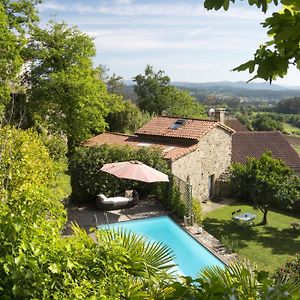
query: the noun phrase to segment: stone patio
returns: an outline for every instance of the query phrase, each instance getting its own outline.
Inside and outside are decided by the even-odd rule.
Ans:
[[[87,233],[90,233],[90,228],[94,228],[99,225],[115,223],[125,221],[158,216],[168,215],[180,226],[187,231],[204,246],[207,248],[223,261],[226,263],[237,259],[236,254],[229,254],[224,246],[215,238],[207,232],[197,225],[191,226],[185,226],[180,219],[179,219],[170,212],[166,210],[160,202],[153,198],[148,198],[146,199],[141,199],[136,206],[129,208],[106,211],[99,210],[94,205],[71,206],[68,210],[68,222],[63,233],[66,236],[71,235],[72,233],[70,226],[72,222],[76,222],[81,228],[85,229]]]

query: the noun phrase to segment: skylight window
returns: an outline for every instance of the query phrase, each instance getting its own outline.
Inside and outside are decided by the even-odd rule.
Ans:
[[[186,121],[185,119],[177,119],[175,123],[173,125],[172,124],[170,128],[176,130],[182,126]]]

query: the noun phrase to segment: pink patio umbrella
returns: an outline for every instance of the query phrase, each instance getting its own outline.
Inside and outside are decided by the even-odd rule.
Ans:
[[[126,161],[124,162],[118,162],[105,164],[101,169],[103,171],[113,175],[119,178],[129,179],[134,180],[151,183],[154,182],[169,182],[168,175],[167,175],[151,167],[150,167],[139,161]]]

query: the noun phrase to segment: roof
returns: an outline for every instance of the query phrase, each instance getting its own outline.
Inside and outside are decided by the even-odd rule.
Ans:
[[[230,133],[234,133],[234,130],[224,125],[217,121],[213,120],[209,120],[191,119],[174,117],[164,116],[158,116],[150,121],[142,127],[135,132],[135,134],[139,135],[156,136],[174,138],[178,138],[192,140],[198,140],[207,133],[214,128],[219,127],[225,130]],[[172,127],[177,120],[184,120],[184,123],[180,126],[175,127],[178,129],[172,129]]]
[[[287,141],[281,133],[277,131],[273,131],[269,132],[247,131],[249,132],[236,132],[232,137],[232,163],[245,163],[248,157],[252,157],[259,158],[262,154],[268,150],[272,152],[273,157],[283,160],[288,166],[295,170],[300,170],[300,159],[298,154],[295,150]]]
[[[163,143],[151,140],[151,141],[144,138],[139,137],[135,135],[128,135],[116,133],[103,133],[92,138],[88,140],[83,143],[84,146],[100,146],[105,144],[112,145],[126,145],[134,147],[156,147],[161,149],[165,158],[173,161],[197,149],[197,144],[193,143],[193,144],[186,145],[179,143]]]
[[[248,128],[237,119],[226,119],[225,121],[225,125],[233,129],[237,132],[244,131],[249,131]]]

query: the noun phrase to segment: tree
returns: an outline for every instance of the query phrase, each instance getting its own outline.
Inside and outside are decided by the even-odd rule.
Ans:
[[[280,100],[277,104],[276,107],[276,111],[280,113],[291,114],[300,114],[300,97],[293,97],[295,98],[284,99]]]
[[[124,86],[123,77],[114,73],[111,75],[109,75],[109,73],[110,69],[104,65],[99,65],[96,69],[98,70],[99,78],[103,81],[104,81],[107,87],[107,90],[109,93],[121,95],[123,91]]]
[[[196,99],[190,95],[187,91],[182,90],[170,85],[170,78],[161,70],[155,73],[152,66],[147,65],[145,71],[145,75],[139,74],[133,79],[136,83],[134,89],[138,97],[137,104],[142,111],[146,111],[150,113],[159,114],[175,115],[185,117],[203,117],[203,109],[202,105],[198,103]]]
[[[1,114],[10,100],[10,95],[12,92],[14,86],[19,84],[18,79],[24,60],[23,54],[22,52],[27,43],[26,34],[28,29],[38,18],[36,10],[34,5],[39,1],[27,0],[14,1],[2,0],[0,2],[0,112]]]
[[[91,135],[103,131],[106,126],[106,123],[104,118],[113,107],[115,102],[120,100],[117,95],[108,95],[104,82],[97,78],[97,71],[92,68],[92,58],[96,52],[91,38],[84,34],[74,27],[70,28],[64,23],[58,24],[51,22],[47,29],[34,28],[31,37],[28,54],[31,61],[30,81],[31,91],[31,95],[29,103],[32,113],[37,120],[38,115],[41,121],[47,123],[52,131],[60,132],[66,135],[68,143],[68,157],[72,154],[74,147]]]
[[[193,97],[188,93],[190,92],[174,87],[170,87],[169,90],[170,97],[171,101],[170,106],[163,111],[164,115],[176,116],[190,118],[201,118],[205,116],[204,110],[202,105]]]
[[[121,111],[112,112],[107,116],[106,120],[108,124],[110,131],[115,132],[130,133],[130,134],[134,133],[137,129],[141,127],[151,119],[151,115],[147,112],[142,112],[134,103],[129,100],[123,101],[124,109],[120,110]]]
[[[134,90],[138,97],[137,103],[141,110],[146,111],[150,113],[161,114],[164,110],[170,106],[170,99],[168,94],[170,79],[167,75],[164,74],[164,71],[159,70],[157,73],[155,73],[152,66],[147,65],[145,71],[145,75],[140,74],[135,77],[133,81],[136,83]]]
[[[292,170],[288,167],[280,160],[273,158],[271,152],[267,152],[258,159],[250,157],[245,165],[238,163],[233,165],[231,169],[231,188],[234,196],[242,200],[249,200],[253,202],[254,206],[262,211],[263,215],[262,225],[267,224],[267,214],[270,209],[280,205],[291,206],[293,201],[294,200],[287,197],[282,197],[282,193],[290,194],[294,193],[291,189],[289,183],[292,178]]]
[[[124,83],[122,82],[123,78],[122,76],[116,75],[114,72],[108,79],[106,83],[107,85],[107,89],[109,93],[117,94],[121,94],[122,92],[123,86],[124,88]]]
[[[10,83],[15,77],[20,68],[22,61],[20,54],[20,50],[17,44],[17,40],[14,34],[10,31],[9,26],[8,19],[5,13],[2,2],[0,4],[0,113],[2,113],[10,98]]]
[[[268,28],[267,34],[271,39],[258,47],[253,59],[235,68],[234,71],[243,71],[247,70],[251,73],[256,74],[250,80],[257,78],[261,78],[271,82],[279,77],[284,77],[287,73],[289,66],[294,65],[300,71],[300,36],[299,32],[300,22],[300,2],[297,0],[248,0],[249,5],[255,5],[265,13],[268,9],[269,5],[281,3],[284,7],[273,14],[262,23],[262,27]],[[223,7],[226,11],[229,7],[231,1],[233,4],[236,0],[205,0],[204,4],[205,8],[209,10],[213,9],[218,10]]]
[[[253,121],[252,122],[252,126],[254,130],[261,131],[272,131],[277,130],[281,131],[283,130],[283,126],[281,122],[279,121],[277,121],[268,116],[261,114],[263,115],[257,115]]]

